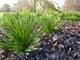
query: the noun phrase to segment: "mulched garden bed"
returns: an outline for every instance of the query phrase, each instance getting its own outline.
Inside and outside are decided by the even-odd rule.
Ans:
[[[67,21],[60,30],[55,31],[52,33],[48,35],[45,34],[40,37],[41,41],[40,39],[39,43],[35,44],[35,47],[37,47],[37,49],[29,52],[22,52],[18,54],[16,54],[16,53],[9,50],[1,50],[0,53],[0,60],[4,60],[6,58],[9,60],[77,60],[80,56],[80,22],[77,22]]]

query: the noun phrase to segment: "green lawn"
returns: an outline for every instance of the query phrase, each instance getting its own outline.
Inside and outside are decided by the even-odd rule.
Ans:
[[[2,19],[4,14],[3,12],[2,12],[0,12],[0,27],[3,23]]]
[[[0,17],[2,17],[4,13],[2,12],[0,12]]]

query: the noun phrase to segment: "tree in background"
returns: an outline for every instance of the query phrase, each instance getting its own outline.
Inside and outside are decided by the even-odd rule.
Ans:
[[[48,10],[46,11],[52,10],[56,10],[57,11],[57,9],[55,7],[55,6],[52,1],[46,0],[41,0],[43,1],[40,0],[40,4],[42,7],[43,11]]]
[[[4,4],[0,9],[0,12],[10,12],[10,6],[8,4]]]
[[[80,11],[80,0],[65,0],[64,4],[61,8],[62,11]]]
[[[16,9],[21,11],[26,9],[34,12],[36,11],[36,4],[37,0],[20,0],[15,4],[15,8],[18,8]]]
[[[15,7],[18,8],[16,9],[21,11],[26,9],[27,10],[31,10],[29,11],[36,12],[37,10],[37,6],[38,8],[41,7],[40,10],[44,11],[47,10],[57,10],[52,2],[53,1],[45,0],[19,0],[15,5]]]

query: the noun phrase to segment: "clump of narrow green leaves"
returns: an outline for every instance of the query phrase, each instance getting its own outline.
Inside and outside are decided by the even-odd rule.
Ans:
[[[78,21],[80,20],[80,12],[72,11],[67,11],[69,12],[64,12],[60,13],[60,17],[64,20],[67,20]]]
[[[60,18],[57,14],[56,18],[53,14],[43,14],[42,17],[39,17],[39,23],[43,31],[44,32],[49,34],[50,33],[58,29],[58,26],[56,26],[56,23],[60,21]]]
[[[34,30],[34,25],[36,21],[33,15],[30,15],[30,14],[26,16],[28,18],[23,18],[23,14],[19,13],[14,13],[16,14],[5,14],[4,17],[4,24],[5,30],[3,27],[2,30],[5,34],[5,36],[0,36],[0,42],[1,40],[0,44],[0,48],[13,50],[14,51],[21,52],[19,51],[32,50],[33,48],[33,43],[37,42],[39,39],[38,37],[40,36],[41,32],[40,28],[39,30],[37,25]]]

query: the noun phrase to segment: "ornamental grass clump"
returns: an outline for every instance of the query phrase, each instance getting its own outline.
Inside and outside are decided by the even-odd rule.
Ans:
[[[67,20],[78,21],[80,20],[80,12],[74,11],[67,11],[69,12],[64,12],[60,13],[60,17],[64,20]]]
[[[26,51],[31,50],[35,47],[32,45],[36,42],[38,42],[39,38],[38,37],[40,36],[41,32],[40,31],[42,30],[38,29],[38,27],[37,25],[33,31],[34,25],[36,21],[33,15],[31,14],[30,16],[30,14],[26,16],[28,18],[23,18],[23,14],[21,13],[16,13],[14,14],[6,14],[5,13],[4,18],[3,22],[4,20],[4,25],[2,25],[6,28],[5,29],[1,27],[0,27],[5,34],[4,36],[0,35],[0,48],[5,49],[7,49],[18,52],[24,51],[28,50]]]
[[[56,17],[52,14],[43,14],[42,17],[39,17],[39,24],[41,28],[43,31],[44,32],[49,34],[50,33],[58,29],[58,26],[61,26],[62,23],[60,21],[60,16],[57,15]],[[57,22],[60,22],[58,25]]]

